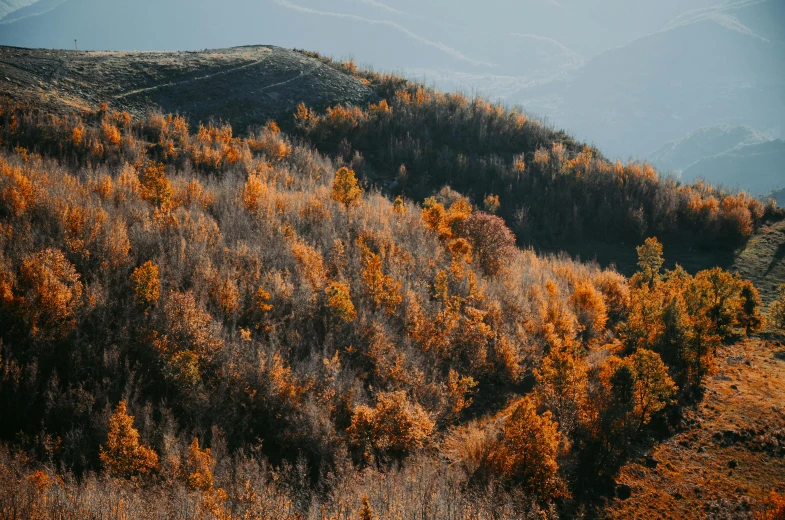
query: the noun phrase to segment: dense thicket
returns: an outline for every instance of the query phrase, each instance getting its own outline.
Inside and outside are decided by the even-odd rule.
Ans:
[[[614,271],[517,249],[503,219],[479,210],[457,192],[444,188],[419,206],[402,198],[391,201],[358,185],[354,171],[291,141],[272,123],[240,140],[228,126],[207,126],[191,134],[184,118],[154,114],[142,121],[108,110],[63,118],[6,104],[1,115],[4,150],[0,162],[0,435],[16,455],[0,452],[6,494],[0,493],[0,515],[41,505],[40,516],[55,516],[65,508],[77,517],[100,516],[109,507],[127,507],[127,515],[224,516],[272,508],[283,516],[352,516],[356,508],[384,510],[384,516],[428,516],[431,507],[442,517],[519,517],[530,510],[575,506],[609,478],[634,444],[646,438],[654,422],[667,431],[666,413],[711,369],[712,350],[723,337],[757,329],[758,303],[753,287],[719,270],[695,275],[661,272],[661,249],[654,238],[641,248],[641,273],[630,282]],[[689,338],[690,352],[671,349],[675,333]],[[35,472],[21,452],[50,464]],[[372,487],[381,478],[390,487]]]
[[[705,184],[684,185],[672,178],[661,178],[648,163],[608,161],[594,148],[584,146],[563,132],[553,130],[516,109],[510,110],[477,97],[469,99],[460,94],[444,94],[398,77],[358,70],[352,62],[339,63],[308,53],[345,72],[359,76],[376,90],[382,100],[368,106],[334,106],[319,114],[302,105],[296,119],[299,131],[320,149],[357,164],[372,177],[386,179],[391,192],[422,200],[446,184],[480,204],[489,196],[496,197],[498,211],[522,243],[550,247],[562,247],[587,238],[639,241],[650,235],[712,247],[734,247],[749,237],[764,218],[779,212],[746,194],[722,190]]]

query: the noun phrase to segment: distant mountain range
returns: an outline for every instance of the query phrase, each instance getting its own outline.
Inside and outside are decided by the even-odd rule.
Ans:
[[[781,139],[773,139],[747,126],[716,125],[693,132],[681,139],[670,142],[649,155],[647,159],[660,170],[673,172],[688,183],[702,178],[713,184],[719,184],[732,188],[739,188],[758,195],[763,195],[776,188],[785,188],[785,142]]]
[[[666,29],[638,39],[621,47],[605,51],[565,77],[510,94],[508,99],[522,103],[529,109],[576,133],[579,137],[591,139],[609,155],[644,157],[666,142],[678,139],[699,128],[719,124],[748,125],[773,137],[781,137],[785,127],[785,1],[771,0],[701,11],[679,18]]]

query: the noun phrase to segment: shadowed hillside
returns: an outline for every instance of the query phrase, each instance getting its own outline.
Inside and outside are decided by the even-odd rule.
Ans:
[[[298,103],[303,102],[322,107],[335,103],[363,103],[376,98],[373,92],[359,80],[338,72],[316,60],[299,53],[274,47],[257,46],[199,52],[157,53],[81,52],[0,47],[0,93],[21,101],[34,101],[48,110],[63,113],[74,110],[95,110],[103,104],[141,116],[155,106],[166,112],[187,114],[194,124],[212,119],[230,121],[239,132],[245,132],[248,125],[257,125],[293,113]]]

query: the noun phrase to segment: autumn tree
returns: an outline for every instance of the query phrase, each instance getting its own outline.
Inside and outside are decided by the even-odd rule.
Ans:
[[[100,449],[100,459],[109,473],[114,476],[129,479],[145,479],[158,470],[158,455],[150,448],[139,443],[139,433],[133,426],[134,417],[127,414],[126,400],[122,400],[118,405],[110,420],[108,438],[106,445]]]
[[[587,384],[586,401],[581,426],[587,445],[581,452],[585,464],[589,464],[595,472],[615,459],[625,450],[634,431],[635,387],[635,374],[631,363],[616,356],[609,356],[600,364],[590,370]]]
[[[514,402],[506,408],[501,437],[490,450],[489,464],[495,474],[507,479],[511,479],[532,495],[546,501],[568,496],[566,487],[559,474],[559,466],[557,460],[560,451],[561,437],[557,423],[552,420],[550,411],[537,415],[535,403],[527,396]]]
[[[361,259],[363,267],[362,276],[366,291],[372,299],[376,307],[384,307],[386,314],[393,314],[402,300],[400,293],[401,283],[383,272],[382,267],[382,260],[380,256],[372,251],[363,240],[358,242],[361,250]]]
[[[762,510],[755,515],[755,520],[785,520],[785,495],[776,492],[773,489],[766,498],[764,502]]]
[[[158,266],[149,260],[135,269],[131,276],[132,285],[137,302],[143,305],[150,305],[156,303],[160,297],[160,283]]]
[[[718,267],[700,272],[695,275],[693,285],[688,293],[688,304],[695,310],[700,309],[710,320],[713,328],[723,339],[731,336],[734,328],[740,324],[738,319],[744,303],[741,296],[742,284],[740,279]]]
[[[660,275],[660,271],[664,262],[662,245],[655,236],[646,239],[645,243],[637,248],[639,272],[633,277],[632,284],[639,285],[645,284],[651,287],[659,280]]]
[[[192,292],[173,292],[168,294],[163,303],[162,315],[158,316],[155,330],[152,336],[152,343],[164,365],[164,373],[168,379],[176,383],[180,388],[187,389],[193,387],[201,381],[202,371],[210,365],[223,344],[220,338],[218,326],[213,320],[211,315],[197,302]]]
[[[635,383],[634,389],[635,411],[638,421],[639,430],[649,423],[653,415],[661,410],[670,403],[673,396],[678,389],[668,374],[667,368],[658,354],[652,351],[644,349],[639,349],[632,356],[630,360],[634,375]]]
[[[490,214],[495,214],[499,210],[500,206],[499,196],[491,194],[492,195],[487,195],[483,201],[483,205],[486,212]]]
[[[359,187],[355,176],[355,172],[345,167],[341,167],[335,174],[335,178],[333,184],[332,193],[333,199],[342,204],[347,208],[355,204],[360,198],[363,190]]]
[[[212,470],[214,463],[210,448],[200,449],[198,439],[194,438],[188,449],[186,472],[187,476],[186,481],[189,489],[194,490],[208,491],[213,489],[214,482]]]
[[[347,430],[351,444],[361,448],[371,448],[394,455],[402,455],[424,446],[433,432],[435,425],[431,417],[419,404],[410,402],[404,391],[380,392],[377,397],[375,406],[360,405],[354,409],[350,426]]]
[[[631,278],[630,308],[627,321],[621,327],[622,335],[630,348],[654,350],[670,365],[684,392],[699,388],[705,375],[711,370],[716,349],[722,341],[730,337],[742,326],[747,334],[761,327],[759,295],[752,283],[719,268],[700,271],[693,277],[679,266],[661,273],[663,261],[661,244],[651,237],[638,250],[640,271]]]
[[[579,421],[582,408],[586,405],[585,400],[588,367],[583,359],[572,354],[567,347],[553,348],[544,359],[540,368],[533,372],[537,382],[536,393],[541,403],[551,410],[563,431],[570,432],[575,428]]]
[[[367,494],[363,494],[362,499],[362,504],[361,508],[359,512],[359,520],[375,520],[376,516],[373,509],[370,504]]]
[[[198,439],[194,438],[189,447],[185,470],[186,476],[186,485],[190,491],[201,493],[200,509],[214,518],[227,520],[231,517],[225,505],[228,495],[222,488],[215,488],[214,483],[213,470],[215,461],[209,448],[200,449]]]
[[[154,163],[146,166],[140,180],[142,191],[142,199],[149,201],[155,208],[165,210],[169,208],[173,198],[173,191],[169,180],[166,174],[165,166],[160,163]]]
[[[349,323],[356,317],[357,313],[351,299],[349,287],[346,283],[338,282],[331,282],[326,289],[325,292],[327,299],[326,304],[330,312],[331,317],[338,323]]]
[[[597,339],[605,331],[605,327],[608,319],[607,308],[602,293],[597,290],[589,281],[583,280],[578,280],[569,299],[572,304],[581,329],[581,334],[583,342],[587,344]]]
[[[515,237],[500,217],[481,212],[475,212],[467,217],[462,224],[462,234],[466,236],[470,242],[483,272],[489,276],[493,276],[500,272],[505,263],[515,254]]]
[[[39,339],[50,340],[62,338],[72,330],[76,323],[76,313],[82,303],[83,287],[79,274],[59,249],[49,248],[24,258],[19,269],[18,288],[21,293],[20,305],[33,337]]]
[[[744,327],[747,335],[760,330],[763,324],[763,317],[761,313],[761,308],[762,304],[758,290],[751,281],[743,279],[740,292],[741,304],[738,314],[737,319],[740,326]]]
[[[408,210],[402,197],[398,196],[394,199],[393,210],[396,215],[405,215],[408,211]]]

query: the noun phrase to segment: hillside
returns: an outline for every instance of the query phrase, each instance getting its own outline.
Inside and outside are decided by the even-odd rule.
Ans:
[[[754,236],[750,239],[746,245],[737,252],[733,266],[733,270],[740,273],[744,278],[754,280],[764,300],[771,301],[776,295],[777,287],[785,282],[785,222],[780,222],[764,227]]]
[[[398,0],[393,6],[383,2],[337,0],[326,4],[317,0],[224,0],[219,8],[210,0],[168,0],[164,7],[152,0],[141,0],[131,3],[109,3],[99,0],[42,0],[29,9],[60,3],[57,9],[9,23],[0,32],[0,44],[30,47],[71,48],[75,37],[86,50],[177,50],[227,47],[262,40],[284,47],[317,49],[339,57],[354,56],[360,64],[371,63],[384,70],[421,71],[431,80],[439,76],[454,78],[481,76],[492,80],[512,77],[519,81],[541,81],[580,65],[585,59],[659,29],[675,17],[687,11],[712,5],[712,0],[666,0],[653,5],[641,4],[634,10],[622,9],[623,2],[616,1],[590,6],[574,1],[548,2],[529,0],[511,4],[502,0],[487,1],[482,8],[469,3],[456,10],[441,2],[422,3],[410,0]],[[482,87],[481,91],[494,99],[497,94]]]
[[[772,488],[782,489],[785,485],[785,472],[782,468],[782,456],[785,449],[785,415],[780,405],[785,397],[785,390],[781,383],[785,378],[785,352],[781,340],[764,340],[743,342],[720,350],[717,372],[708,383],[705,401],[685,414],[685,421],[688,425],[684,430],[622,468],[617,481],[631,487],[629,499],[615,501],[604,514],[610,519],[641,518],[717,518],[752,519],[768,498]]]
[[[301,101],[320,108],[335,103],[364,103],[375,99],[374,93],[357,79],[340,73],[316,60],[299,53],[274,47],[258,46],[199,52],[161,53],[150,52],[144,53],[79,52],[48,50],[34,50],[0,47],[0,94],[20,101],[40,103],[48,110],[63,114],[75,110],[96,110],[103,102],[119,110],[126,110],[136,116],[142,116],[155,106],[166,112],[187,114],[194,123],[213,119],[229,121],[240,131],[245,132],[250,124],[260,125],[293,112]]]
[[[445,95],[399,77],[358,70],[352,62],[335,62],[316,55],[270,47],[245,47],[232,49],[181,53],[122,53],[55,51],[0,48],[0,92],[26,105],[37,105],[61,114],[102,107],[127,111],[138,119],[151,109],[185,115],[192,129],[213,119],[229,122],[240,136],[272,119],[321,151],[351,163],[363,180],[393,195],[404,194],[421,201],[447,185],[470,198],[479,207],[488,196],[498,197],[498,214],[505,219],[522,245],[531,245],[543,251],[566,251],[575,256],[618,266],[629,275],[635,268],[634,254],[629,246],[655,232],[692,272],[713,265],[729,266],[733,249],[745,241],[763,221],[778,217],[779,213],[742,194],[703,186],[680,185],[658,175],[648,164],[612,162],[568,135],[518,111],[459,95]],[[694,244],[702,248],[698,255],[691,252]],[[31,149],[42,146],[31,137]]]
[[[516,109],[435,89],[305,52],[253,47],[186,53],[83,53],[3,48],[0,95],[0,417],[0,516],[178,518],[423,518],[484,519],[602,517],[628,506],[635,515],[660,481],[637,480],[639,456],[651,451],[677,467],[679,441],[730,428],[721,400],[765,438],[780,442],[779,387],[767,388],[781,365],[744,372],[748,360],[756,369],[778,352],[785,312],[783,212],[746,194],[662,177],[649,164],[617,161]],[[781,492],[783,452],[762,450],[734,453],[751,514],[764,514],[766,492]],[[709,484],[701,507],[729,489],[736,478]],[[730,454],[719,441],[707,470],[718,472]],[[585,250],[604,259],[586,264],[566,254]],[[755,407],[727,393],[739,389],[758,400]],[[742,367],[737,389],[719,386]],[[697,480],[685,459],[684,482]]]

